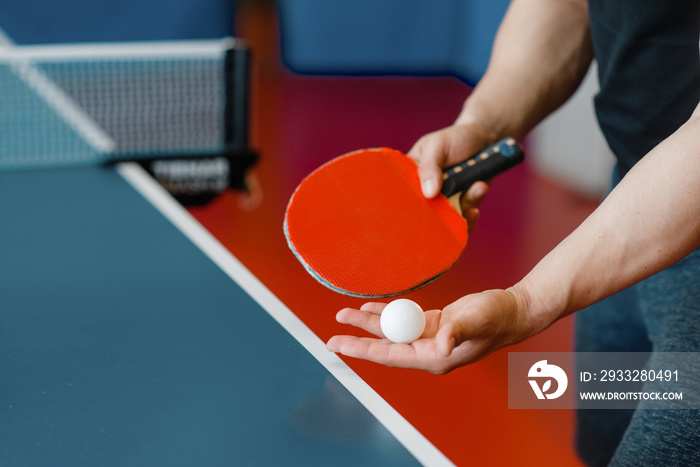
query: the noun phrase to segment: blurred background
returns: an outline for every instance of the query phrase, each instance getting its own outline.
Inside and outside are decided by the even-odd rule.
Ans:
[[[307,0],[156,0],[111,2],[106,0],[70,0],[58,2],[48,0],[7,1],[0,4],[0,36],[17,44],[210,39],[231,36],[253,38],[254,52],[262,64],[278,61],[288,70],[298,75],[371,76],[452,76],[469,86],[475,85],[486,69],[494,36],[508,5],[508,0],[445,0],[438,2],[422,0],[366,0],[344,1]],[[600,196],[607,186],[612,157],[595,123],[591,99],[597,88],[594,66],[580,89],[571,101],[534,131],[529,141],[533,151],[532,163],[536,170],[583,196],[593,198]]]

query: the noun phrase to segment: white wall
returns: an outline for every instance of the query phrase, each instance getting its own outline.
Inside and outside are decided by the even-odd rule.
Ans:
[[[608,187],[611,170],[614,164],[614,157],[603,137],[595,118],[593,103],[593,97],[598,92],[597,68],[594,63],[580,87],[571,99],[533,131],[530,140],[530,159],[537,171],[569,187],[581,195],[588,197],[600,197]]]

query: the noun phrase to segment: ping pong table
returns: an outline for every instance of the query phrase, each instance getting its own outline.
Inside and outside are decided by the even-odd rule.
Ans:
[[[49,465],[373,465],[450,464],[447,458],[336,356],[327,351],[323,342],[189,214],[140,162],[104,163],[156,152],[166,160],[183,150],[201,160],[223,154],[236,159],[247,144],[245,47],[232,40],[170,44],[138,44],[124,50],[118,45],[3,49],[0,86],[0,228],[0,464],[10,466]]]
[[[2,336],[0,340],[0,464],[8,466],[53,465],[406,465],[418,464],[449,465],[449,461],[324,345],[314,334],[137,165],[129,163],[115,167],[94,166],[41,170],[0,172],[0,309]]]

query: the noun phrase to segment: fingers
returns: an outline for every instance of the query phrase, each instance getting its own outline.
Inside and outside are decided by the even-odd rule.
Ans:
[[[464,195],[461,200],[463,208],[466,206],[471,207],[478,207],[485,198],[488,193],[490,187],[489,183],[482,181],[478,181],[471,186]]]
[[[351,308],[345,308],[339,311],[336,315],[336,320],[340,323],[354,326],[364,330],[381,338],[385,338],[380,326],[381,314],[387,304],[378,302],[369,302],[362,305],[359,310]],[[441,310],[428,310],[424,312],[426,320],[426,324],[425,329],[421,337],[425,338],[437,335],[441,314]]]
[[[359,310],[351,308],[346,308],[339,311],[336,316],[336,320],[340,323],[355,326],[382,338],[385,337],[381,330],[380,323],[380,315],[386,304],[384,303],[370,302],[364,304]]]
[[[368,338],[360,338],[353,336],[334,336],[327,342],[327,349],[332,352],[341,354],[349,357],[367,360],[389,366],[402,367],[410,366],[409,362],[414,362],[416,355],[415,349],[410,344],[394,344],[385,339],[381,340]]]
[[[461,198],[460,203],[463,215],[467,221],[470,232],[474,228],[479,218],[480,212],[478,207],[485,198],[489,190],[489,184],[485,182],[480,181],[473,184]]]
[[[475,208],[471,208],[464,212],[463,210],[463,215],[467,221],[468,228],[468,232],[471,232],[474,228],[480,216],[480,211]]]
[[[411,344],[396,344],[384,339],[359,338],[352,336],[334,336],[327,342],[327,349],[332,352],[341,354],[348,357],[366,360],[392,367],[418,369],[428,371],[435,374],[445,374],[458,366],[455,358],[436,358],[436,353],[431,340],[419,340]]]
[[[379,302],[368,302],[363,304],[360,308],[360,310],[376,315],[380,315],[384,308],[386,307],[387,303]]]
[[[348,357],[366,360],[392,367],[407,368],[423,370],[436,374],[445,374],[461,365],[460,359],[467,361],[469,349],[464,345],[447,357],[440,357],[436,351],[432,339],[420,339],[411,344],[396,344],[384,339],[360,338],[353,336],[334,336],[327,342],[327,349],[332,352],[341,354]]]

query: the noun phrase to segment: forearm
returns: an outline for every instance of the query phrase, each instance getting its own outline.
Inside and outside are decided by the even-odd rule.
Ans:
[[[476,124],[492,131],[494,140],[507,135],[522,138],[538,123],[570,97],[581,82],[592,60],[592,47],[586,2],[579,0],[514,0],[509,8],[497,35],[487,71],[466,102],[456,124]]]
[[[656,273],[678,261],[700,246],[700,115],[695,115],[675,133],[651,152],[636,165],[589,218],[547,256],[514,288],[522,306],[533,324],[533,333],[539,331],[561,317],[581,309]]]

